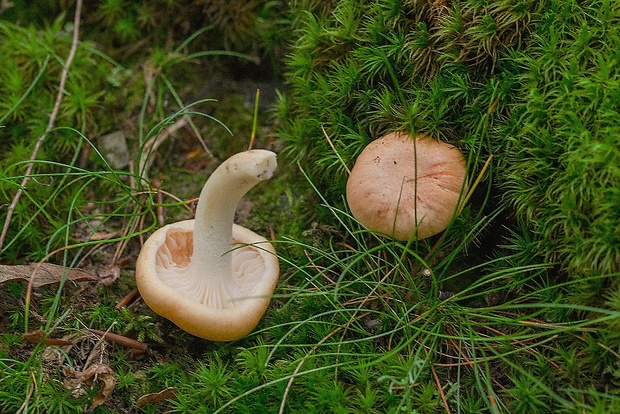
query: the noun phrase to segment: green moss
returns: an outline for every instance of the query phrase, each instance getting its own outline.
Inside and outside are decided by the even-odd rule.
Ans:
[[[53,234],[70,215],[85,204],[80,179],[66,175],[78,159],[85,146],[82,135],[100,131],[99,121],[103,105],[103,96],[107,91],[114,93],[115,88],[106,81],[106,72],[111,65],[92,51],[90,43],[85,42],[80,44],[65,86],[65,96],[55,121],[55,127],[65,128],[50,132],[38,152],[37,160],[50,161],[35,161],[32,172],[34,178],[23,190],[25,195],[15,209],[3,251],[14,258],[25,255],[35,259],[64,244],[66,240],[57,238],[46,245],[46,234]],[[0,26],[0,56],[5,63],[0,70],[0,116],[1,122],[0,141],[7,150],[0,153],[0,163],[3,167],[0,173],[0,203],[8,205],[18,189],[27,166],[24,161],[30,159],[38,139],[45,133],[54,104],[64,57],[68,54],[71,41],[70,33],[61,29],[65,18],[61,16],[46,29],[24,28],[4,22]]]
[[[569,224],[571,238],[590,220],[597,225],[583,236],[612,235],[615,171],[617,141],[605,140],[605,132],[616,133],[617,6],[609,2],[498,1],[290,1],[290,20],[271,21],[285,6],[284,2],[248,2],[242,13],[257,19],[251,27],[274,30],[251,39],[233,39],[218,28],[199,32],[186,17],[197,9],[179,7],[175,0],[154,3],[102,0],[88,5],[80,48],[70,75],[58,125],[73,127],[55,130],[42,148],[34,176],[12,220],[8,247],[1,252],[3,262],[35,260],[57,247],[74,246],[61,260],[102,268],[117,259],[122,276],[110,286],[87,284],[60,292],[55,285],[35,290],[28,314],[23,308],[24,283],[0,285],[0,313],[7,314],[7,332],[0,337],[0,406],[4,411],[81,412],[90,405],[100,383],[77,399],[60,386],[64,373],[41,357],[45,348],[22,340],[23,326],[47,325],[54,339],[90,327],[150,342],[147,354],[136,355],[116,343],[98,349],[90,338],[63,355],[65,363],[81,368],[91,349],[114,370],[118,384],[99,412],[135,411],[138,397],[174,386],[177,399],[143,406],[144,412],[278,412],[282,403],[286,412],[438,412],[447,404],[452,412],[618,412],[620,290],[614,277],[597,268],[586,274],[576,264],[561,266],[580,278],[561,280],[538,260],[571,261],[577,256],[561,253],[566,241],[557,223]],[[277,175],[248,194],[250,216],[240,210],[239,222],[274,240],[281,262],[281,278],[271,306],[253,334],[233,343],[211,343],[188,335],[138,301],[118,312],[117,301],[135,286],[132,272],[141,233],[156,225],[154,200],[145,181],[131,187],[129,173],[113,173],[94,151],[80,161],[88,144],[79,131],[95,143],[99,134],[122,129],[133,151],[161,130],[161,122],[188,102],[211,96],[203,81],[229,60],[205,62],[194,55],[224,44],[252,50],[266,38],[276,43],[282,26],[293,44],[287,63],[290,90],[280,96],[277,121],[287,124],[276,133],[272,124],[259,128],[256,146],[279,151]],[[473,177],[492,151],[491,171],[445,236],[404,245],[363,232],[346,212],[342,196],[347,170],[365,144],[393,129],[413,129],[456,144],[466,152]],[[2,104],[0,140],[12,149],[2,154],[1,205],[15,194],[35,139],[44,131],[70,41],[66,17],[44,27],[35,2],[17,2],[23,26],[33,21],[39,28],[6,25],[0,41]],[[192,108],[223,121],[235,133],[232,137],[211,119],[194,117],[195,126],[219,160],[246,148],[252,125],[251,97],[220,82],[218,102],[202,102]],[[199,145],[189,128],[164,142],[149,173],[180,199],[195,197],[215,163],[207,154],[188,160]],[[190,214],[183,204],[164,199],[165,220]],[[117,229],[128,234],[107,242],[83,242],[85,235],[111,233]],[[191,3],[235,13],[228,3],[204,0]],[[98,50],[111,51],[123,64],[112,63],[87,40],[96,38]],[[211,13],[212,23],[224,26],[225,14]],[[235,77],[249,67],[235,64]],[[513,208],[498,208],[501,196]]]
[[[364,146],[387,132],[397,130],[422,132],[457,145],[467,154],[470,174],[475,174],[492,153],[491,176],[469,205],[438,246],[441,253],[429,259],[430,246],[414,242],[409,253],[427,258],[434,275],[430,287],[414,288],[420,281],[416,272],[404,282],[413,292],[409,294],[434,309],[428,298],[446,288],[459,292],[481,289],[459,304],[483,308],[493,302],[493,294],[500,294],[500,304],[518,299],[540,309],[541,319],[558,323],[579,320],[594,320],[613,311],[620,261],[620,141],[619,47],[620,7],[612,1],[575,2],[489,1],[430,2],[377,0],[360,2],[344,1],[321,9],[293,8],[296,33],[286,65],[290,90],[277,107],[287,122],[282,129],[286,154],[298,161],[328,203],[346,211],[343,197],[347,172]],[[568,353],[554,351],[542,358],[573,362],[574,373],[553,372],[539,375],[532,366],[539,363],[540,354],[512,356],[514,344],[510,334],[491,348],[461,345],[478,357],[496,359],[460,373],[455,387],[461,391],[473,388],[478,397],[453,396],[460,406],[479,411],[474,402],[484,398],[487,409],[496,403],[500,412],[546,412],[560,409],[612,407],[616,400],[608,396],[617,362],[606,361],[614,368],[604,368],[586,353],[600,353],[607,345],[590,350],[591,341],[609,342],[607,322],[598,319],[596,337],[580,343],[558,342]],[[464,338],[480,334],[477,318],[458,317],[454,324],[440,311],[434,314],[437,325]],[[572,389],[591,389],[583,402],[575,401],[576,395],[557,388],[556,384],[585,371],[597,373],[597,380],[576,379]],[[331,210],[320,220],[341,229],[349,223]],[[430,390],[419,389],[420,405],[437,403]],[[488,285],[480,282],[496,272],[503,275]],[[494,383],[506,384],[503,393],[495,393]],[[474,264],[490,256],[496,259],[479,267]],[[361,244],[360,253],[375,245]],[[444,344],[451,353],[457,350],[452,345]],[[503,208],[489,211],[498,202]]]
[[[620,9],[614,2],[596,1],[583,6],[572,2],[554,4],[541,18],[535,35],[523,50],[514,56],[515,62],[522,70],[518,78],[519,88],[516,92],[511,118],[501,129],[501,134],[495,140],[498,150],[504,154],[502,179],[508,200],[517,212],[518,218],[536,234],[536,249],[545,260],[557,263],[561,270],[574,277],[592,276],[620,272],[620,138],[620,56],[618,52]]]
[[[460,1],[436,7],[425,1],[384,1],[369,2],[340,2],[334,8],[315,12],[300,10],[297,14],[298,30],[287,65],[290,94],[279,106],[290,121],[283,129],[285,151],[299,161],[329,201],[341,207],[347,171],[341,160],[350,167],[363,147],[388,131],[403,130],[422,132],[460,146],[469,157],[469,170],[476,171],[491,152],[499,166],[494,177],[500,185],[495,191],[515,210],[517,219],[535,235],[534,254],[525,259],[556,262],[562,274],[587,275],[620,271],[619,159],[618,76],[618,7],[614,2],[596,1],[583,5],[573,2]]]
[[[480,147],[486,142],[489,123],[502,113],[511,89],[511,81],[500,76],[500,58],[529,34],[531,15],[538,7],[538,2],[493,2],[485,5],[474,1],[453,2],[449,5],[435,6],[423,1],[382,1],[354,2],[341,2],[333,9],[313,13],[300,9],[293,21],[298,21],[297,36],[287,63],[287,76],[291,89],[287,99],[289,124],[283,129],[287,152],[293,154],[317,182],[330,201],[339,203],[346,178],[346,171],[339,158],[350,166],[364,146],[384,133],[395,130],[419,131],[455,143],[474,154],[473,160],[489,150]],[[325,129],[335,148],[331,148],[320,127]]]

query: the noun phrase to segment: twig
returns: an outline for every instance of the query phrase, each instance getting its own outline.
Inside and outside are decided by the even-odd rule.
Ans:
[[[253,124],[252,128],[250,141],[248,150],[252,150],[255,138],[258,122],[258,111],[259,105],[260,89],[256,90],[254,111]]]
[[[451,413],[451,411],[444,392],[443,389],[442,385],[435,369],[432,362],[429,365],[439,393],[446,413],[449,414]],[[428,352],[425,347],[424,350],[428,359]]]
[[[323,276],[329,283],[335,286],[337,284],[336,281],[331,278],[324,272],[328,270],[328,268],[318,266],[310,256],[307,250],[304,249],[304,253],[310,264],[310,267],[314,268],[317,272]],[[329,270],[331,272],[335,274],[333,275],[339,275],[334,271],[330,269]]]
[[[479,184],[484,174],[489,166],[493,156],[492,153],[487,159],[476,179],[474,183],[465,196],[459,203],[454,217],[460,215],[464,208],[466,204]],[[434,244],[427,254],[424,259],[424,263],[428,263],[429,259],[433,256],[445,238],[447,233],[448,232],[444,231]],[[412,274],[418,274],[421,270],[421,262],[416,268]]]
[[[138,290],[139,289],[135,288],[134,289],[118,301],[116,305],[115,306],[115,310],[119,311],[123,308],[127,306],[138,294]]]
[[[30,158],[30,162],[27,167],[24,177],[18,190],[7,210],[7,214],[0,237],[0,251],[1,251],[6,237],[13,212],[17,205],[26,186],[30,180],[34,162],[41,147],[47,137],[49,132],[53,129],[60,107],[63,97],[69,68],[72,62],[76,52],[79,40],[79,35],[80,19],[82,4],[82,0],[77,0],[74,21],[74,25],[72,42],[69,54],[63,68],[60,79],[58,91],[53,109],[51,114],[45,131],[37,141]]]
[[[176,133],[180,129],[184,127],[188,124],[188,118],[182,117],[174,122],[174,123],[167,126],[158,134],[154,135],[148,139],[141,150],[142,154],[139,161],[138,170],[138,175],[144,179],[148,179],[148,171],[155,159],[155,154],[157,150],[168,138]]]
[[[357,315],[363,306],[372,298],[376,291],[394,271],[395,266],[388,271],[363,299],[352,315],[349,320],[345,325],[337,347],[339,353],[341,349],[341,345],[348,330],[351,325],[355,319],[360,319],[365,316],[369,314],[368,312],[358,317]],[[339,361],[338,354],[336,356],[336,361]],[[335,370],[335,375],[337,375],[337,367]]]
[[[165,222],[165,217],[163,205],[163,194],[159,189],[161,182],[160,183],[158,179],[156,185],[157,189],[156,198],[157,205],[156,209],[157,213],[157,221],[160,227],[164,226]]]
[[[88,331],[94,334],[102,339],[106,339],[112,342],[122,346],[143,351],[147,351],[149,346],[145,343],[120,335],[105,331],[93,329],[88,328]]]
[[[37,380],[34,372],[32,372],[31,377],[32,380],[28,389],[28,394],[24,400],[24,401],[16,413],[16,414],[20,414],[26,412],[27,412],[30,400],[34,391],[37,386]]]
[[[328,143],[335,154],[339,160],[346,170],[348,174],[350,174],[350,170],[336,149],[333,143],[327,133],[323,125],[321,128]]]

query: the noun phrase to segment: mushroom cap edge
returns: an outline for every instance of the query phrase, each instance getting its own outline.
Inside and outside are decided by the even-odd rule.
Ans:
[[[212,341],[233,341],[248,335],[259,323],[268,307],[279,277],[279,262],[272,244],[263,237],[244,227],[233,223],[233,239],[235,243],[253,245],[265,262],[267,273],[252,291],[252,298],[241,301],[236,307],[224,309],[216,308],[189,300],[179,292],[163,283],[157,276],[156,258],[159,248],[165,241],[169,231],[193,232],[194,220],[192,219],[166,225],[154,232],[143,245],[136,264],[136,281],[139,292],[146,303],[154,312],[168,319],[190,334]]]

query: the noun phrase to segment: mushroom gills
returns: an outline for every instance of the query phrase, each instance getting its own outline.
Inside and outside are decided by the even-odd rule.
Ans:
[[[232,279],[212,278],[195,278],[190,275],[190,267],[193,245],[193,233],[173,230],[168,233],[165,243],[160,246],[156,256],[156,266],[160,280],[169,287],[181,293],[194,302],[222,309],[235,307],[241,298],[252,296],[252,288],[261,279],[261,275],[265,272],[265,266],[261,260],[252,260],[260,257],[260,253],[254,248],[238,244],[234,244],[228,254],[232,255]]]

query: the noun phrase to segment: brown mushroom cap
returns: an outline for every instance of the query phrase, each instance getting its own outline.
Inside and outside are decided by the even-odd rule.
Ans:
[[[359,156],[348,179],[346,189],[346,197],[353,216],[370,230],[388,235],[398,240],[423,239],[441,232],[448,226],[454,215],[462,194],[466,189],[466,166],[464,157],[456,147],[420,134],[415,137],[415,142],[409,135],[402,133],[391,133],[370,143]]]

